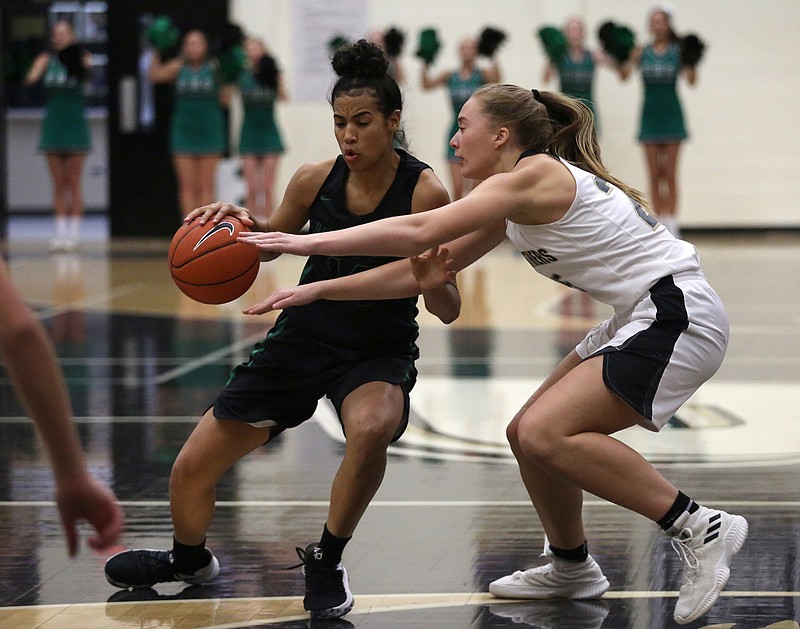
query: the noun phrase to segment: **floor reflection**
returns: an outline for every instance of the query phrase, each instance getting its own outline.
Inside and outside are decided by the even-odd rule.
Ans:
[[[52,498],[53,480],[33,431],[1,367],[0,371],[0,627],[208,627],[212,626],[478,628],[514,627],[659,629],[676,627],[671,617],[681,568],[668,542],[647,520],[586,495],[585,512],[590,549],[613,585],[602,601],[501,602],[486,594],[489,581],[538,562],[544,536],[504,443],[503,426],[513,413],[507,390],[526,396],[604,312],[580,293],[526,283],[499,302],[494,291],[529,270],[502,251],[460,279],[466,315],[447,328],[422,316],[420,382],[412,397],[414,425],[390,459],[385,481],[344,555],[357,605],[345,620],[333,623],[310,622],[302,607],[303,579],[300,570],[285,570],[296,562],[295,548],[316,539],[325,519],[330,484],[342,455],[341,435],[321,404],[317,418],[249,455],[225,475],[217,490],[218,506],[208,543],[222,562],[222,574],[211,587],[170,584],[138,592],[118,591],[104,580],[103,557],[84,550],[75,561],[67,557]],[[11,256],[11,265],[53,338],[70,389],[79,430],[92,471],[111,484],[123,503],[130,524],[122,542],[125,547],[167,547],[172,536],[167,484],[172,463],[201,413],[275,318],[244,318],[235,307],[215,309],[182,302],[164,274],[161,253],[111,251],[64,257]],[[796,627],[800,617],[800,463],[796,460],[739,463],[670,465],[664,456],[664,473],[691,495],[746,515],[752,530],[721,600],[694,627]],[[734,337],[728,361],[715,380],[725,396],[759,398],[725,383],[762,388],[773,405],[748,406],[741,435],[757,426],[763,440],[800,452],[800,426],[778,418],[800,405],[793,388],[800,379],[800,290],[773,294],[749,269],[800,261],[800,243],[781,248],[708,246],[700,252],[731,313]],[[297,270],[289,260],[266,274],[251,299],[261,299],[270,288],[296,281]],[[707,456],[728,432],[688,425],[683,432]],[[661,434],[665,452],[672,437]]]

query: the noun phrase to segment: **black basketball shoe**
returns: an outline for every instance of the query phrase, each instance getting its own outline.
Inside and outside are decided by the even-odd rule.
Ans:
[[[338,618],[345,615],[353,608],[354,598],[349,588],[348,576],[345,567],[340,563],[332,568],[324,565],[321,561],[322,553],[315,542],[305,547],[307,549],[295,548],[302,562],[303,572],[305,577],[306,593],[304,600],[304,607],[310,614],[311,618],[328,619]]]
[[[186,573],[178,572],[174,564],[173,551],[145,549],[130,550],[119,553],[109,558],[105,565],[105,574],[109,583],[120,588],[148,588],[158,583],[183,581],[192,584],[199,585],[208,583],[214,580],[220,571],[219,562],[210,550],[206,548],[209,559],[208,564],[192,572]]]

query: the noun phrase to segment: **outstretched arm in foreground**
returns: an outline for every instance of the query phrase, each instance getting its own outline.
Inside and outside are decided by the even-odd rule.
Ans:
[[[15,389],[34,423],[49,458],[56,483],[56,500],[71,557],[78,552],[79,543],[76,525],[79,520],[86,519],[97,532],[88,541],[93,548],[101,551],[115,543],[123,527],[124,516],[113,492],[89,473],[75,427],[72,421],[72,411],[62,374],[58,366],[52,344],[40,322],[13,286],[4,264],[0,261],[0,355],[8,371]]]

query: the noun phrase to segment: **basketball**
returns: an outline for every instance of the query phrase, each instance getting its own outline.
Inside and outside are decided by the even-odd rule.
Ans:
[[[174,235],[169,248],[168,259],[171,276],[178,288],[189,297],[204,304],[220,304],[229,302],[243,295],[252,285],[258,275],[260,258],[258,248],[237,242],[237,235],[241,232],[249,232],[249,228],[233,216],[226,216],[217,223],[209,221],[202,225],[198,220],[182,225]]]

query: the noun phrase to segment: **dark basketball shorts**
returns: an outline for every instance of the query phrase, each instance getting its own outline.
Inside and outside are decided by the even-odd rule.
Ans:
[[[404,406],[401,424],[393,440],[399,439],[407,426],[410,406],[409,395],[416,381],[417,371],[414,365],[417,355],[415,346],[411,345],[407,353],[383,353],[335,346],[310,336],[287,317],[253,348],[249,361],[234,367],[228,382],[213,404],[214,416],[219,419],[233,419],[259,427],[274,427],[271,437],[288,428],[296,427],[314,415],[319,399],[328,396],[341,420],[342,405],[347,395],[363,384],[376,381],[399,385],[404,395]]]
[[[699,271],[663,277],[627,312],[619,312],[592,330],[575,349],[582,359],[603,355],[603,378],[607,387],[642,416],[641,426],[653,431],[660,430],[701,385],[719,369],[727,348],[729,327],[727,314],[719,298]]]

